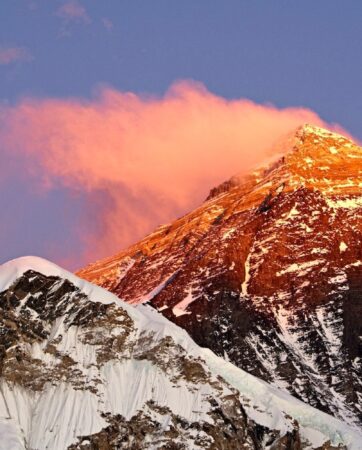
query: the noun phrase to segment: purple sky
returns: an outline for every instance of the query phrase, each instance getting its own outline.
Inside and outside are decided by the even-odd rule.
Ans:
[[[110,86],[117,90],[162,95],[175,80],[188,79],[202,82],[209,91],[227,99],[247,98],[259,103],[271,103],[277,107],[300,106],[313,110],[325,121],[339,124],[362,140],[361,114],[362,50],[362,3],[358,0],[342,2],[335,0],[305,0],[301,2],[186,0],[179,2],[167,0],[109,0],[102,2],[98,0],[67,1],[55,0],[2,0],[0,4],[0,101],[4,108],[18,103],[25,95],[37,98],[91,98],[100,86]],[[82,254],[83,244],[73,230],[81,214],[88,214],[90,227],[100,227],[96,215],[97,209],[84,211],[88,193],[81,190],[71,191],[60,184],[45,192],[27,179],[25,163],[16,157],[12,162],[0,139],[0,163],[3,169],[0,180],[0,207],[3,212],[0,234],[1,244],[0,262],[25,254],[35,254],[55,260],[73,269],[85,262],[77,253]]]

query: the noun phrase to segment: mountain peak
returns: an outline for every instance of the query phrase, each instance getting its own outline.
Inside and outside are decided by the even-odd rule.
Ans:
[[[273,150],[274,162],[246,176],[235,177],[212,191],[207,201],[185,216],[157,230],[138,243],[111,258],[93,264],[79,272],[80,276],[105,287],[132,304],[148,302],[164,315],[187,330],[200,345],[210,348],[253,374],[286,390],[303,400],[349,423],[361,424],[360,404],[362,367],[360,357],[362,272],[361,235],[362,205],[362,150],[347,138],[307,123]]]
[[[352,190],[356,191],[361,185],[362,181],[360,168],[362,156],[362,149],[351,140],[337,133],[309,124],[305,124],[297,130],[295,135],[297,139],[293,143],[284,156],[283,162],[287,167],[289,174],[289,182],[293,185],[297,183],[310,188],[317,189],[325,194],[350,194]]]
[[[18,279],[28,272],[40,273],[48,277],[56,277],[68,280],[88,295],[90,300],[97,301],[97,303],[101,297],[103,303],[108,304],[114,302],[115,298],[110,292],[104,290],[97,286],[91,284],[86,281],[79,278],[73,274],[53,263],[43,258],[35,256],[24,256],[9,261],[0,265],[0,293],[6,290]]]
[[[348,137],[338,133],[309,123],[305,123],[273,146],[273,153],[281,156],[283,162],[287,162],[299,156],[303,157],[307,154],[317,160],[329,159],[331,163],[335,164],[339,162],[343,155],[353,160],[361,156],[361,148]]]
[[[322,137],[326,138],[331,137],[336,137],[345,139],[345,137],[339,133],[333,132],[325,128],[320,127],[316,125],[308,123],[306,123],[301,126],[297,128],[297,135],[298,133],[307,134],[311,134]]]
[[[222,183],[211,190],[206,200],[210,200],[229,191],[249,189],[266,195],[268,190],[272,191],[282,184],[287,191],[291,191],[303,187],[311,189],[316,189],[327,195],[342,194],[349,194],[362,186],[362,178],[360,168],[362,160],[362,148],[346,137],[342,135],[312,124],[306,123],[278,142],[273,146],[270,153],[274,155],[274,160],[257,168],[250,174],[239,174]]]
[[[331,130],[317,126],[313,124],[306,123],[295,130],[294,136],[303,143],[307,142],[310,138],[317,149],[319,143],[324,143],[326,147],[336,146],[342,149],[347,149],[353,146],[358,147],[350,138]]]
[[[50,276],[53,275],[57,276],[62,275],[66,272],[62,269],[49,261],[40,257],[34,256],[24,256],[9,261],[5,263],[0,265],[0,291],[3,291],[9,287],[12,283],[14,281],[28,271],[31,270],[45,274]]]

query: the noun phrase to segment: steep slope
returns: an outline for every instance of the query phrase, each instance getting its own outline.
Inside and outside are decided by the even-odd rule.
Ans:
[[[38,258],[22,258],[0,266],[0,325],[1,341],[0,366],[0,450],[124,449],[286,449],[315,448],[332,449],[332,445],[361,449],[362,435],[335,419],[283,393],[219,358],[209,350],[199,348],[184,331],[147,306],[131,307],[107,291],[83,281],[52,264]]]
[[[137,244],[115,256],[91,265],[78,272],[79,276],[105,287],[132,304],[149,302],[171,320],[187,330],[199,345],[205,346],[249,372],[289,392],[308,403],[351,424],[360,426],[362,422],[361,400],[362,266],[362,149],[340,135],[306,124],[290,136],[276,150],[281,156],[272,164],[245,177],[235,177],[211,191],[207,201],[194,211],[171,224],[160,228]]]

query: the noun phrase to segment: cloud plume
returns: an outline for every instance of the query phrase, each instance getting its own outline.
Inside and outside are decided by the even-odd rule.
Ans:
[[[141,96],[103,87],[92,100],[72,99],[23,99],[16,106],[3,108],[0,112],[2,124],[0,131],[0,144],[13,155],[21,156],[31,174],[46,190],[55,185],[77,192],[86,192],[89,200],[85,206],[82,223],[76,223],[76,230],[84,245],[84,254],[78,256],[80,263],[113,253],[141,237],[159,224],[170,220],[196,206],[207,194],[210,188],[237,172],[246,172],[265,159],[272,143],[305,122],[325,125],[318,115],[308,109],[300,108],[279,109],[269,105],[261,105],[245,99],[228,100],[210,93],[203,85],[192,82],[178,82],[172,86],[163,97]]]

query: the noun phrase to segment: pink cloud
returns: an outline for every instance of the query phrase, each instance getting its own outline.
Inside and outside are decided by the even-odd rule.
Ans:
[[[109,31],[113,29],[114,25],[112,21],[108,18],[104,17],[106,18],[102,18],[102,23],[105,28]]]
[[[30,61],[33,59],[29,52],[24,48],[20,47],[1,47],[0,45],[0,65],[6,65],[17,62],[24,61]]]
[[[75,0],[71,0],[65,2],[57,11],[57,15],[66,21],[73,21],[87,23],[92,22],[85,8],[79,1]]]
[[[158,225],[169,221],[193,208],[205,198],[209,189],[236,173],[246,173],[269,157],[272,144],[301,124],[308,122],[326,126],[316,113],[305,108],[289,108],[279,109],[271,105],[258,104],[246,99],[228,100],[210,93],[203,85],[191,82],[178,82],[162,98],[141,96],[104,87],[93,100],[71,99],[24,99],[15,106],[0,109],[3,127],[0,133],[0,146],[25,161],[34,178],[47,189],[58,183],[75,192],[85,191],[89,200],[85,208],[82,222],[77,224],[75,229],[85,246],[84,259],[88,261],[112,253],[137,240]]]

